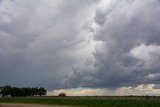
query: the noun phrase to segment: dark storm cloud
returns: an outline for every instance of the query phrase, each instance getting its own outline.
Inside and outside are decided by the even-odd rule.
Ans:
[[[102,87],[115,88],[125,86],[132,86],[140,84],[158,84],[160,81],[159,77],[160,71],[159,72],[160,57],[160,53],[159,49],[160,45],[160,29],[159,31],[160,25],[160,1],[158,0],[114,0],[109,2],[111,3],[105,6],[97,9],[95,17],[95,23],[97,23],[97,28],[94,33],[94,37],[96,41],[99,41],[95,47],[95,52],[93,53],[94,59],[93,63],[85,68],[84,66],[75,67],[73,68],[74,72],[72,79],[78,83],[72,83],[75,85],[77,84],[81,86],[90,87]]]
[[[99,1],[95,0],[25,0],[1,0],[0,3],[0,85],[5,85],[7,84],[21,86],[42,86],[48,89],[63,88],[65,87],[65,76],[68,74],[69,87],[102,87],[115,88],[123,86],[135,86],[139,84],[159,84],[160,80],[160,66],[160,29],[160,0],[107,0],[103,0]]]
[[[48,89],[63,88],[65,74],[73,70],[71,66],[82,61],[79,57],[85,58],[89,55],[82,54],[80,50],[87,47],[83,45],[86,44],[85,37],[87,37],[87,33],[84,37],[83,33],[87,32],[83,30],[83,27],[87,21],[89,21],[93,13],[94,4],[98,2],[94,0],[87,0],[87,2],[80,0],[79,1],[71,0],[66,1],[64,0],[17,0],[2,0],[0,6],[0,85],[5,85],[7,84],[16,86],[43,86]]]

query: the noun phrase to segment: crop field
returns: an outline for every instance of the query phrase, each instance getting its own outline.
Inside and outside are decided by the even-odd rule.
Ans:
[[[0,98],[0,103],[15,103],[32,104],[37,104],[54,105],[66,105],[74,107],[160,107],[160,97],[156,97],[142,96],[141,97],[135,96],[116,96],[100,97],[97,96],[93,97],[16,97]]]

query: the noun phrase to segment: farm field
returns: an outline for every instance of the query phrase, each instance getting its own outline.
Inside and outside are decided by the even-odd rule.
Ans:
[[[0,103],[14,103],[31,104],[36,104],[53,105],[63,105],[75,107],[160,107],[160,97],[156,97],[142,96],[144,97],[136,96],[124,96],[126,97],[118,96],[110,96],[106,97],[16,97],[4,98],[0,98]]]
[[[0,103],[0,107],[69,107],[71,106],[67,106],[53,105],[47,105],[33,104],[19,104],[13,103],[15,104],[11,103]]]

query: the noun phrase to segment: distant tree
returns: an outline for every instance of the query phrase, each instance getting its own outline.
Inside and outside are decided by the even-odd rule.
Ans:
[[[43,87],[37,88],[39,87],[31,87],[33,88],[28,87],[24,87],[20,88],[18,87],[4,86],[0,91],[0,95],[1,93],[3,97],[7,96],[16,97],[20,97],[33,96],[37,96],[40,95],[38,96],[46,95],[46,91]]]
[[[3,87],[0,87],[0,94],[1,96],[2,92]]]
[[[38,90],[38,94],[39,96],[46,95],[46,90],[42,87],[41,86]]]
[[[37,86],[36,88],[35,86],[34,91],[34,95],[37,96],[39,91]]]
[[[31,88],[29,87],[25,90],[27,90],[26,94],[28,95],[26,96],[31,96]]]
[[[7,85],[6,86],[5,85],[1,91],[2,95],[2,97],[3,97],[7,96],[11,94],[11,86]]]
[[[31,96],[35,96],[38,95],[38,88],[36,87],[34,88],[33,86],[31,89]]]
[[[13,97],[17,96],[17,91],[16,93],[17,89],[14,87],[12,87],[11,90],[10,95]]]

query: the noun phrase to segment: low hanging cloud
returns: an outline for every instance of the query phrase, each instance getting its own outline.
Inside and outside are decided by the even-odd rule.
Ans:
[[[59,88],[63,88],[65,75],[70,73],[72,70],[72,65],[80,63],[85,59],[90,56],[92,49],[89,47],[93,47],[90,42],[87,42],[91,40],[91,34],[87,31],[88,27],[86,26],[90,21],[94,14],[94,5],[98,2],[93,0],[83,1],[77,1],[71,0],[67,1],[63,0],[22,0],[2,0],[0,4],[0,74],[0,85],[4,85],[9,84],[9,85],[26,86],[43,86],[49,89]]]
[[[59,90],[54,90],[50,92],[49,92],[46,94],[50,96],[54,95],[56,96],[60,93],[67,93],[67,95],[74,96],[105,96],[103,95],[110,96],[114,96],[112,95],[117,96],[117,95],[120,96],[124,96],[133,95],[138,96],[142,95],[142,96],[146,95],[155,96],[159,96],[160,90],[159,88],[155,88],[157,87],[153,84],[149,84],[145,85],[144,84],[140,84],[135,87],[130,87],[132,86],[126,87],[121,87],[114,90],[113,89],[103,88],[79,88],[81,87],[77,88],[69,89],[67,91],[63,89]]]
[[[97,26],[94,33],[94,38],[97,43],[95,47],[95,51],[93,53],[94,58],[92,64],[86,68],[83,66],[78,66],[73,69],[75,73],[73,77],[74,79],[78,78],[74,85],[78,84],[79,86],[92,87],[101,87],[116,88],[126,86],[133,86],[141,84],[159,84],[160,80],[159,76],[160,72],[159,69],[160,69],[159,65],[160,59],[160,29],[159,31],[160,23],[160,13],[159,15],[160,8],[159,3],[160,5],[160,0],[149,0],[151,1],[144,0],[138,1],[140,0],[129,0],[131,1],[125,0],[114,0],[107,3],[104,7],[100,7],[96,9],[95,15],[94,19]]]
[[[132,86],[133,87],[139,86],[139,84],[152,84],[155,86],[159,86],[160,78],[160,35],[160,12],[160,1],[158,0],[113,0],[86,0],[88,1],[82,0],[37,0],[0,0],[0,74],[0,85],[7,85],[5,84],[20,86],[42,86],[48,89],[47,90],[65,88],[66,74],[68,75],[68,87],[71,88],[83,87],[96,88],[111,88],[128,87]]]

